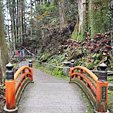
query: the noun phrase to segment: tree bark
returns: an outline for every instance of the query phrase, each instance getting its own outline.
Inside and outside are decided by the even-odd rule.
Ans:
[[[65,7],[64,0],[62,0],[61,5],[62,3],[62,14],[61,12],[62,16],[62,25],[66,24],[65,23],[65,9],[64,11]]]
[[[51,0],[51,4],[54,4],[54,0]]]
[[[16,48],[15,47],[16,43],[16,39],[15,30],[15,0],[13,0],[13,34],[14,38],[13,36],[14,40],[14,51]]]
[[[59,2],[59,14],[60,26],[60,30],[62,30],[62,13],[61,2]]]
[[[85,10],[85,5],[84,3],[83,5],[83,0],[79,0],[78,3],[78,11],[79,23],[78,27],[79,26],[78,28],[78,32],[83,31],[83,23],[84,17],[83,19],[83,14]],[[84,0],[85,3],[86,0]]]
[[[21,9],[21,3],[20,5],[21,0],[19,0],[19,18],[18,22],[19,28],[19,43],[22,44],[21,39],[21,35],[22,35],[20,30],[21,24],[21,16],[20,18],[21,12],[20,13]]]
[[[5,41],[4,32],[3,18],[2,12],[1,3],[0,1],[0,82],[2,82],[3,76],[5,76],[5,74],[4,74],[6,65],[8,62],[8,57],[7,50],[7,46]]]
[[[79,34],[83,37],[85,37],[87,32],[90,32],[90,36],[91,38],[95,36],[95,34],[101,32],[106,31],[107,26],[106,23],[107,25],[106,20],[106,12],[108,12],[108,0],[105,0],[103,3],[103,0],[79,0],[78,3],[78,34]]]
[[[18,44],[19,40],[18,36],[19,32],[18,33],[19,28],[18,30],[19,21],[18,23],[19,17],[19,4],[18,0],[17,1],[17,12],[16,25],[16,31],[17,43],[15,44]]]
[[[31,39],[32,37],[32,31],[33,33],[32,28],[32,0],[30,0],[30,9],[31,21]]]
[[[22,44],[24,39],[23,32],[24,32],[23,25],[23,9],[24,5],[23,7],[24,1],[25,0],[21,1],[21,44]]]

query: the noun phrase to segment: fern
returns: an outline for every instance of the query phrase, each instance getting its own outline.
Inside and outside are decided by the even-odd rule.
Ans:
[[[111,53],[110,55],[110,61],[109,59],[111,67],[112,69],[113,67],[113,57]]]

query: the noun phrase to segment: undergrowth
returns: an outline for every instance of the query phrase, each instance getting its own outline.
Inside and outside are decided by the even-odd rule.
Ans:
[[[63,76],[63,69],[50,66],[43,64],[38,63],[40,62],[34,62],[33,65],[34,67],[44,72],[49,74],[50,75],[61,79],[68,80],[71,78],[68,76]]]

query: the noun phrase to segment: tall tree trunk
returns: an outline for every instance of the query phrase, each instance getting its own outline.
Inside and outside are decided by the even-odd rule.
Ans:
[[[25,0],[21,1],[21,44],[22,44],[24,39],[23,34],[24,31],[23,26],[23,6],[24,8],[23,4],[24,6],[24,1]]]
[[[40,26],[42,26],[41,29],[41,34],[43,40],[44,37],[44,32],[43,28],[44,26],[42,18],[41,21]],[[38,11],[37,7],[35,7],[36,9],[36,17],[40,16],[39,12]],[[43,1],[40,0],[40,5],[42,5],[41,2]],[[36,29],[38,25],[36,22]],[[35,5],[37,5],[36,3]]]
[[[37,18],[37,7],[36,6],[38,5],[37,0],[35,0],[35,14]],[[37,31],[38,22],[36,20],[36,29]]]
[[[85,4],[83,4],[87,1],[85,0],[84,1],[83,3],[83,0],[79,0],[78,3],[78,12],[79,22],[79,26],[78,24],[79,28],[78,31],[81,32],[79,31],[83,31],[83,19],[84,21],[83,15],[85,14],[83,14],[85,10]]]
[[[21,39],[21,34],[22,36],[20,28],[21,26],[21,16],[20,18],[21,12],[20,13],[21,9],[21,0],[19,0],[19,19],[18,23],[19,27],[19,43],[22,44]]]
[[[33,33],[32,28],[32,0],[30,0],[30,9],[31,21],[31,39],[32,37],[32,31]]]
[[[59,0],[59,14],[60,26],[60,30],[62,30],[63,26],[65,23],[65,9],[64,11],[65,7],[64,0],[61,0],[61,3]]]
[[[110,8],[110,12],[111,16],[110,21],[110,35],[111,41],[112,53],[113,55],[113,20],[112,22],[113,16],[113,0],[109,0],[110,4],[109,2]]]
[[[14,37],[15,39],[14,34],[14,30],[13,21],[14,19],[13,18],[14,16],[12,12],[14,12],[14,11],[13,7],[15,7],[11,5],[14,3],[10,0],[6,1],[8,2],[8,6],[7,6],[9,10],[9,12],[11,19],[11,41],[12,39],[11,44],[11,48],[15,49],[15,44]]]
[[[14,38],[13,36],[14,40],[14,51],[16,48],[15,47],[16,43],[16,39],[15,30],[15,0],[13,0],[13,34]]]
[[[0,44],[0,84],[2,81],[3,76],[2,71],[2,66],[1,63],[2,65],[1,53],[1,42]]]
[[[7,46],[5,41],[4,32],[3,18],[2,12],[1,3],[0,1],[0,82],[2,82],[3,75],[6,75],[4,73],[6,65],[8,62],[8,57],[7,50]]]
[[[26,27],[25,22],[25,8],[24,6],[23,17],[23,34],[24,32],[23,37],[23,44],[25,40],[25,32],[26,34],[25,27]]]
[[[61,5],[62,3],[62,14],[61,12],[62,16],[62,25],[66,24],[65,23],[65,9],[64,11],[65,7],[64,0],[62,0]]]
[[[54,0],[51,0],[51,4],[54,4]]]
[[[8,24],[8,32],[9,42],[9,46],[11,49],[12,51],[11,40],[10,35],[9,30],[10,32],[10,26]]]
[[[59,2],[59,14],[60,26],[60,30],[62,30],[62,13],[61,2]]]
[[[79,0],[78,3],[78,34],[82,36],[77,36],[80,37],[85,37],[87,32],[90,32],[90,36],[92,37],[97,33],[102,32],[106,30],[107,26],[105,22],[106,22],[106,12],[108,12],[108,0],[103,0],[105,1],[101,0]]]
[[[19,22],[18,24],[19,16],[19,9],[18,11],[19,4],[18,0],[17,1],[17,12],[16,25],[16,31],[17,41],[17,45],[19,41],[18,36],[18,26]]]
[[[11,38],[12,40],[11,45],[12,49],[14,49],[14,45],[13,44],[14,40],[13,35],[13,22],[11,20]]]

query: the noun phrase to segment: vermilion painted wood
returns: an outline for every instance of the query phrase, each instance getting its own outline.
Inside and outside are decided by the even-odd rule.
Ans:
[[[84,78],[87,83],[87,87],[89,91],[88,85],[89,87],[90,85],[90,87],[93,91],[95,93],[96,97],[95,100],[96,98],[97,106],[96,107],[98,112],[101,112],[106,113],[107,108],[108,94],[108,81],[103,81],[105,82],[99,81],[98,82],[98,77],[88,69],[86,67],[80,66],[75,66],[74,68],[70,68],[70,81],[71,83],[71,79],[74,78],[78,78],[79,75],[80,77],[81,82],[83,82]],[[105,87],[106,88],[106,92],[103,93],[107,94],[104,96],[106,96],[106,100],[102,100],[102,87]],[[83,73],[84,73],[84,71],[91,77],[92,77],[92,78],[95,82],[90,82],[93,80],[90,81],[87,76],[86,78]],[[76,73],[75,70],[78,69],[80,70],[80,73]],[[96,88],[94,87],[97,86]],[[94,83],[96,82],[96,84]]]
[[[15,98],[17,99],[17,97],[21,88],[22,84],[25,82],[28,77],[26,77],[26,75],[29,75],[29,78],[31,79],[31,73],[28,72],[23,74],[18,82],[15,90],[17,91],[16,96]],[[23,80],[23,82],[21,82]],[[17,89],[19,90],[17,91]],[[18,88],[19,88],[19,89]]]
[[[81,71],[81,69],[85,71],[87,73],[96,81],[98,81],[98,77],[88,69],[86,67],[80,66],[75,66],[76,67],[72,68],[72,71],[76,69],[80,69]]]
[[[6,89],[5,88],[6,94],[6,108],[9,109],[15,109],[16,104],[15,101],[15,81],[7,81],[6,79],[5,83]]]
[[[25,81],[29,78],[30,78],[32,82],[33,78],[33,68],[31,68],[27,66],[24,66],[19,69],[17,71],[14,75],[14,79],[15,80],[11,81],[6,80],[5,82],[6,90],[5,88],[6,92],[6,108],[10,110],[11,109],[15,109],[16,107],[16,100],[20,90],[21,90],[22,83],[23,85]],[[22,71],[22,73],[23,73],[20,79],[17,84],[17,86],[15,86],[15,82]],[[25,71],[25,69],[28,69],[28,72]],[[17,90],[18,88],[18,92]],[[16,92],[16,96],[15,94]]]
[[[86,81],[94,92],[96,94],[97,94],[97,90],[96,89],[90,80],[80,73],[72,73],[72,76],[77,75],[81,76],[82,78],[86,80]]]
[[[14,75],[14,80],[16,80],[21,72],[26,69],[28,69],[30,73],[31,72],[33,74],[32,70],[33,69],[27,66],[24,66],[22,67],[18,70],[16,72]],[[32,76],[32,78],[33,78],[33,77]]]

